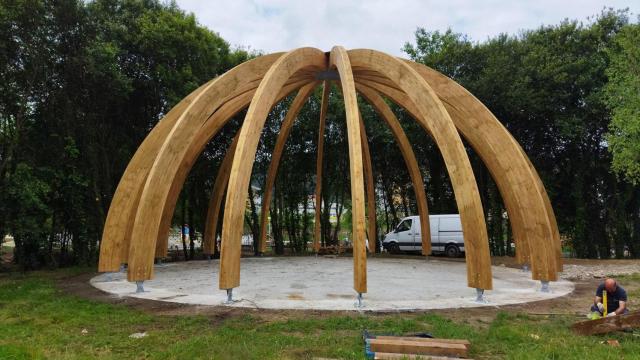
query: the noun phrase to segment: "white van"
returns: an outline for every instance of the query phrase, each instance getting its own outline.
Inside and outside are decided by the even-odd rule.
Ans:
[[[457,257],[464,252],[464,244],[462,226],[459,214],[445,214],[441,215],[429,215],[431,237],[432,253],[443,253],[451,257]],[[402,219],[396,228],[391,232],[386,235],[382,245],[388,251],[392,253],[397,253],[401,251],[422,251],[422,246],[420,220],[419,216],[410,216]]]

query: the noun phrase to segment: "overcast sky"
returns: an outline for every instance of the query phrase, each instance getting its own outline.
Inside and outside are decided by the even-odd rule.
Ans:
[[[588,17],[599,13],[605,6],[617,9],[630,8],[634,21],[640,11],[640,0],[491,0],[475,1],[455,0],[425,1],[413,0],[361,1],[349,0],[309,1],[277,0],[231,0],[227,1],[177,0],[178,5],[186,11],[195,13],[199,22],[219,34],[232,45],[263,51],[267,53],[292,49],[303,46],[313,46],[328,51],[334,45],[341,45],[347,48],[369,48],[383,51],[396,55],[402,55],[401,48],[406,41],[413,41],[416,28],[423,27],[429,30],[445,30],[449,28],[456,32],[468,34],[473,41],[481,41],[501,33],[516,33],[520,30],[558,23],[566,18],[584,20]]]

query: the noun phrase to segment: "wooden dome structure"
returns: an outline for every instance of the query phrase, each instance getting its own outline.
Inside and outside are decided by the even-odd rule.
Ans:
[[[133,156],[116,190],[106,221],[100,251],[99,272],[118,271],[122,263],[128,263],[128,281],[144,281],[153,277],[154,258],[166,255],[168,234],[177,199],[189,170],[206,145],[235,114],[248,107],[245,119],[224,159],[216,179],[210,203],[204,246],[205,254],[214,251],[216,224],[224,192],[226,197],[222,226],[219,288],[230,290],[240,285],[241,240],[247,192],[259,139],[267,116],[273,106],[292,92],[298,91],[281,126],[268,173],[262,205],[261,250],[266,248],[266,217],[280,159],[288,134],[299,111],[316,87],[324,85],[319,131],[317,179],[322,179],[323,132],[331,81],[338,83],[344,100],[348,135],[353,228],[354,290],[359,294],[367,292],[366,249],[367,216],[369,233],[375,234],[375,202],[371,162],[364,127],[357,104],[358,93],[371,104],[390,128],[402,152],[415,190],[421,224],[423,254],[430,254],[430,228],[424,184],[410,143],[384,98],[391,100],[408,111],[432,138],[441,152],[453,186],[464,232],[468,286],[479,289],[493,289],[488,238],[480,196],[471,166],[461,138],[465,139],[486,165],[498,187],[508,212],[519,263],[531,265],[531,278],[545,282],[557,280],[557,273],[562,270],[560,240],[556,222],[548,196],[536,171],[515,139],[484,105],[458,83],[423,65],[369,49],[347,50],[337,45],[329,53],[313,48],[299,48],[288,52],[265,55],[246,62],[201,86],[176,105],[153,129]],[[318,200],[316,202],[316,222],[314,248],[318,250],[320,237]],[[320,199],[321,181],[316,182],[316,199]]]

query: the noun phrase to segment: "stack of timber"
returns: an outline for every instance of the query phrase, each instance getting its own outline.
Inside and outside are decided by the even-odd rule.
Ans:
[[[615,331],[628,330],[636,328],[640,328],[640,310],[636,311],[630,312],[628,314],[602,318],[594,320],[590,320],[576,323],[572,326],[572,330],[578,334],[583,335],[591,335],[608,333]]]
[[[446,359],[450,360],[455,359],[467,358],[470,344],[469,340],[427,338],[415,337],[378,336],[368,340],[370,347],[370,351],[374,353],[374,359],[421,359],[442,360]]]

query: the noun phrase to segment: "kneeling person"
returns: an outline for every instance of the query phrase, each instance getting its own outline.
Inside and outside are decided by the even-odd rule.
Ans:
[[[607,317],[624,314],[629,311],[626,307],[627,297],[627,293],[622,287],[618,285],[615,279],[607,278],[603,284],[599,285],[596,291],[596,295],[594,301],[594,305],[592,305],[591,310],[595,312],[599,312],[601,316],[604,314],[603,295],[604,291],[606,291],[607,297]]]

